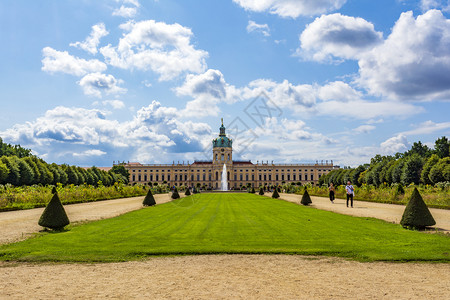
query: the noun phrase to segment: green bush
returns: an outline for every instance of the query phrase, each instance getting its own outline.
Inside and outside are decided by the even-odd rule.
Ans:
[[[304,193],[300,202],[303,205],[308,205],[312,203],[311,199],[307,190],[306,188],[304,192]]]
[[[276,199],[280,197],[278,192],[277,189],[278,188],[275,188],[272,195],[273,196],[271,197]]]
[[[403,184],[398,184],[397,186],[396,184],[395,193],[397,195],[404,195],[405,193],[405,191],[402,185]]]
[[[50,202],[49,202],[40,218],[38,224],[43,227],[54,229],[61,229],[70,223],[66,213],[57,193],[55,193],[52,198]]]
[[[251,193],[255,194],[255,192],[256,192],[254,187],[252,187],[251,192]]]
[[[185,196],[187,196],[191,195],[190,188],[187,187],[185,192]]]
[[[264,195],[264,189],[261,187],[259,190],[259,195]]]
[[[144,206],[152,206],[156,205],[156,202],[153,195],[151,191],[151,189],[149,189],[146,196],[145,197],[143,203]]]
[[[178,192],[177,188],[174,188],[174,192],[173,190],[171,197],[173,199],[179,199],[180,197],[179,193]]]
[[[419,229],[423,229],[428,226],[432,226],[436,224],[436,223],[429,210],[422,198],[422,197],[416,187],[414,190],[407,205],[405,209],[400,223],[403,227],[408,228]]]

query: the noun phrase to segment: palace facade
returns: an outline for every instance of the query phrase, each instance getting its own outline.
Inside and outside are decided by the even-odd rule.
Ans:
[[[269,185],[277,185],[287,183],[295,183],[299,182],[303,185],[307,183],[317,184],[320,177],[335,169],[339,168],[339,166],[334,166],[332,161],[324,163],[306,164],[279,164],[260,162],[255,164],[250,161],[245,161],[233,160],[232,140],[228,138],[225,132],[225,128],[222,121],[219,136],[212,141],[212,161],[195,161],[191,164],[187,163],[157,164],[142,164],[137,162],[121,163],[130,173],[130,184],[140,183],[141,184],[155,183],[162,184],[164,183],[170,186],[184,186],[195,187],[199,186],[214,189],[221,189],[221,184],[223,167],[225,163],[229,189],[236,189],[249,185],[256,188],[260,186]]]

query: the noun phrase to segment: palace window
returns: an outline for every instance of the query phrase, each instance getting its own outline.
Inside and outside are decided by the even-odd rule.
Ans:
[[[255,177],[253,173],[252,176],[252,181],[256,180],[253,178]]]
[[[144,181],[147,182],[147,174],[145,174],[144,177]]]
[[[287,175],[287,180],[290,181],[290,174]]]
[[[260,173],[259,175],[259,181],[263,180],[262,179],[262,175]]]
[[[279,177],[277,173],[276,175],[276,179],[274,180],[278,181],[279,179]]]
[[[133,181],[135,181],[135,175],[133,173],[132,180]]]
[[[264,181],[268,180],[266,178],[266,174],[264,174]]]
[[[313,174],[311,174],[311,180],[314,180]]]
[[[157,173],[156,177],[156,181],[159,181],[159,175]]]
[[[307,178],[307,174],[305,174],[305,180],[309,180]]]
[[[271,174],[267,175],[269,176],[269,181],[273,180],[272,179]]]
[[[246,176],[246,181],[250,180],[247,178],[249,178],[247,173]]]
[[[175,176],[175,181],[179,180],[178,179],[178,175],[177,174],[173,175]]]
[[[150,181],[153,181],[153,174],[151,174],[150,177]]]
[[[296,175],[294,173],[293,175],[293,179],[295,182],[296,178]]]
[[[167,179],[168,181],[172,180],[170,178],[170,174],[168,174]]]
[[[283,173],[281,176],[281,180],[284,181],[285,180],[284,175]],[[277,180],[278,180],[278,179],[277,178]]]
[[[164,174],[161,175],[161,180],[164,181]]]

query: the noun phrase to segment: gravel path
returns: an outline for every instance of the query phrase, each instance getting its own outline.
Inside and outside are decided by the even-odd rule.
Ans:
[[[328,198],[311,196],[312,204],[309,206],[316,208],[335,212],[343,214],[361,217],[371,217],[399,224],[406,206],[400,205],[388,204],[360,201],[354,201],[353,208],[346,208],[346,200],[342,199],[336,199],[332,204]],[[450,233],[450,210],[431,208],[429,209],[436,222],[435,228],[440,231],[447,233]],[[296,203],[300,203],[301,195],[280,193],[280,199]],[[271,197],[271,193],[265,193],[266,196]]]
[[[362,263],[335,258],[309,257],[290,255],[204,255],[198,256],[155,257],[140,261],[121,263],[95,264],[16,264],[0,263],[0,299],[238,299],[437,299],[450,299],[450,264],[396,263]]]
[[[140,197],[126,198],[112,200],[108,200],[95,202],[74,204],[64,206],[70,221],[73,223],[111,218],[125,213],[130,211],[137,210],[143,207],[142,204],[144,196]],[[13,242],[25,239],[42,229],[37,223],[44,209],[45,208],[38,208],[34,209],[6,212],[0,212],[0,244]],[[153,196],[157,204],[164,203],[170,201],[170,194],[158,194]]]

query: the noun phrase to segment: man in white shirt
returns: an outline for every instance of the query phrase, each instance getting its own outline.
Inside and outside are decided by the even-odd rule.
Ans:
[[[354,187],[352,186],[350,181],[348,181],[346,187],[345,187],[347,195],[347,199],[346,204],[348,208],[349,200],[350,199],[351,201],[351,206],[353,209],[353,201],[354,191]]]

